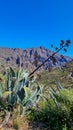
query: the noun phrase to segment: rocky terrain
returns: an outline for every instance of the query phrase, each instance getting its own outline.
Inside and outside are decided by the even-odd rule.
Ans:
[[[49,57],[49,56],[54,52],[50,50],[43,47],[40,47],[36,48],[29,48],[24,50],[17,48],[12,49],[14,48],[0,48],[0,68],[2,67],[3,69],[3,66],[13,66],[11,67],[16,68],[17,66],[17,62],[19,56],[21,60],[21,62],[23,64],[21,64],[23,67],[31,72],[33,70],[42,63],[44,63],[42,62],[46,60],[45,59]],[[39,69],[41,70],[43,69],[44,70],[48,69],[50,67],[55,67],[60,66],[72,60],[71,59],[70,57],[66,57],[65,55],[64,59],[61,58],[59,54],[55,54],[57,55],[55,56],[57,60],[58,61],[54,64],[52,61],[52,59],[51,59],[41,68]]]

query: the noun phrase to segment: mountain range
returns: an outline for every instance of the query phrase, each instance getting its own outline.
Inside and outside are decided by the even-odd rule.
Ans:
[[[1,47],[0,50],[0,68],[4,66],[12,66],[13,68],[17,68],[17,61],[19,57],[21,60],[21,65],[26,69],[30,71],[28,72],[31,72],[42,63],[51,55],[53,54],[53,51],[50,50],[46,48],[42,47],[32,48],[24,49],[24,50],[17,48],[7,48]],[[45,65],[40,68],[39,71],[41,70],[45,70],[49,68],[50,67],[56,67],[61,66],[72,60],[70,57],[66,56],[63,57],[65,58],[60,58],[62,57],[58,54],[56,54],[55,57],[57,60],[58,61],[54,64],[52,60],[53,59],[49,59],[45,64]]]

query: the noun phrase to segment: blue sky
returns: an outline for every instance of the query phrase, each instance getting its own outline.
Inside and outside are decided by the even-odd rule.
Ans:
[[[19,48],[27,48],[32,47],[43,46],[50,49],[50,44],[53,43],[56,45],[54,46],[58,46],[61,39],[65,39],[63,40],[70,39],[72,42],[73,40],[73,0],[0,0],[0,47],[4,47]],[[71,45],[66,55],[73,57],[73,43],[71,43]]]

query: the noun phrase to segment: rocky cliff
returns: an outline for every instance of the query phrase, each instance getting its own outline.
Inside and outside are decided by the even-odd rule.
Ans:
[[[13,66],[11,67],[16,68],[17,66],[17,61],[18,57],[20,57],[22,65],[21,63],[21,65],[26,69],[30,71],[30,72],[38,66],[45,61],[45,59],[49,57],[49,56],[54,52],[50,50],[43,47],[40,47],[36,48],[29,48],[24,50],[17,48],[12,49],[14,48],[0,48],[0,68],[4,66]],[[50,67],[55,67],[60,66],[72,60],[71,59],[70,57],[66,57],[66,56],[62,59],[59,54],[55,54],[57,55],[55,56],[57,60],[58,61],[54,64],[52,61],[52,59],[51,59],[41,68],[40,69],[40,70],[45,69],[45,70],[49,68]]]

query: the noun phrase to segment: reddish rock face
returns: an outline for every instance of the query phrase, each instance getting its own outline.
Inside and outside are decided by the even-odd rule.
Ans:
[[[13,68],[17,68],[17,64],[18,58],[19,56],[20,60],[19,58],[21,66],[28,70],[28,71],[32,72],[32,70],[33,70],[37,67],[42,63],[54,52],[50,50],[43,47],[39,47],[37,48],[30,48],[23,50],[18,48],[12,49],[14,48],[0,48],[0,68],[4,66],[12,66]],[[61,58],[59,54],[58,54],[54,57],[58,60],[57,61],[55,65],[52,60],[51,58],[45,65],[40,68],[40,72],[41,71],[45,69],[48,69],[50,67],[55,67],[60,66],[72,60],[71,59],[70,57],[66,57],[65,55],[64,59]]]

